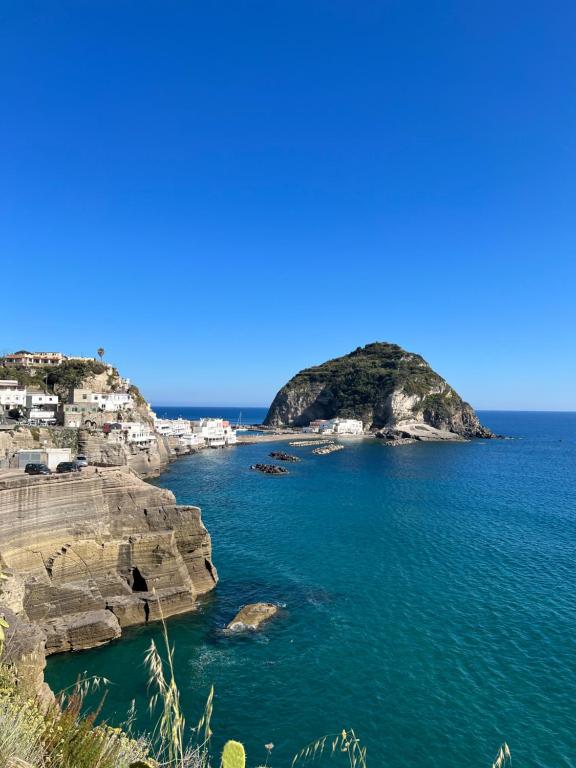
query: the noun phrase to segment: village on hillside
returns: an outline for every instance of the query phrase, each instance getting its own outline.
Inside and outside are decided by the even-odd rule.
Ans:
[[[68,356],[61,353],[23,351],[0,357],[0,370],[10,371],[13,378],[0,378],[0,430],[9,431],[18,427],[85,430],[98,434],[110,445],[123,444],[132,451],[146,451],[153,447],[158,438],[171,438],[177,450],[189,451],[206,447],[217,448],[233,445],[237,440],[237,430],[225,419],[207,417],[194,420],[158,418],[130,380],[119,375],[115,368],[94,358]],[[70,449],[51,446],[36,450],[5,451],[6,455],[0,457],[0,466],[19,468],[33,461],[44,462],[52,469],[58,463],[72,459]],[[65,368],[70,375],[58,376]]]
[[[32,429],[49,428],[52,436],[60,430],[83,430],[108,447],[123,446],[132,454],[154,451],[158,440],[168,439],[172,453],[185,453],[206,448],[222,448],[237,444],[239,428],[223,418],[205,417],[191,420],[183,418],[170,419],[158,417],[130,379],[122,377],[114,367],[103,361],[104,349],[98,349],[99,360],[95,357],[68,356],[59,352],[15,352],[0,358],[0,430],[9,431],[24,426]],[[73,459],[71,449],[47,444],[39,448],[5,448],[0,458],[0,466],[7,468],[22,468],[31,462],[43,462],[52,470],[59,463]],[[305,427],[294,431],[325,436],[355,436],[363,434],[363,424],[359,419],[314,419]]]

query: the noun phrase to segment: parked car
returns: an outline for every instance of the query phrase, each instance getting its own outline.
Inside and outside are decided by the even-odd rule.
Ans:
[[[75,462],[78,467],[87,467],[89,463],[85,455],[78,455],[76,458]]]
[[[26,474],[35,475],[50,475],[51,471],[47,465],[43,463],[27,463],[24,470]]]
[[[77,466],[75,462],[60,462],[56,468],[56,473],[64,473],[79,472],[81,468]]]

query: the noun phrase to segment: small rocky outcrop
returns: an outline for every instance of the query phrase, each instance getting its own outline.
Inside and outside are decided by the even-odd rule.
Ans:
[[[408,352],[394,344],[377,342],[357,349],[349,354],[301,371],[278,392],[269,410],[264,423],[270,426],[304,426],[313,420],[339,417],[360,419],[367,429],[404,428],[405,424],[418,423],[465,438],[489,438],[494,436],[489,430],[482,426],[474,411],[442,377],[438,375],[420,355]]]
[[[289,462],[298,462],[301,460],[300,457],[288,454],[284,452],[278,451],[274,451],[269,454],[270,457],[280,461]]]
[[[243,606],[226,628],[230,632],[237,632],[249,630],[258,630],[262,624],[276,615],[280,610],[279,606],[271,603],[260,602]]]
[[[258,471],[265,474],[274,475],[281,475],[288,474],[288,470],[284,467],[276,465],[260,463],[257,463],[250,466],[250,470]]]
[[[468,438],[450,431],[439,429],[420,422],[404,423],[401,428],[386,428],[375,433],[375,437],[381,440],[387,445],[394,446],[418,442],[440,442],[447,441],[451,442],[466,441]]]

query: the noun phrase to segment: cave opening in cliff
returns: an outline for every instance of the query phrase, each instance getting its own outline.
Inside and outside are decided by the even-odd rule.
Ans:
[[[148,592],[148,586],[146,580],[141,573],[137,567],[133,567],[132,572],[132,592]]]

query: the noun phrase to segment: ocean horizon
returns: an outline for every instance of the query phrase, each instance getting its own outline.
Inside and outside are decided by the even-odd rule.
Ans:
[[[152,410],[156,413],[159,418],[175,419],[180,418],[192,420],[205,417],[216,418],[222,418],[230,421],[234,425],[240,422],[244,424],[260,424],[265,418],[268,408],[264,407],[259,408],[255,407],[227,406],[170,406],[152,405]]]
[[[195,419],[206,417],[221,418],[228,419],[235,424],[240,416],[243,423],[261,424],[270,406],[227,406],[213,405],[209,406],[195,405],[159,405],[153,404],[152,409],[159,418],[167,418],[172,419],[176,418]],[[565,414],[576,413],[576,411],[541,409],[521,409],[517,410],[505,409],[476,409],[476,413],[480,415],[495,413],[503,414],[507,413],[528,414],[532,413],[537,414]]]

